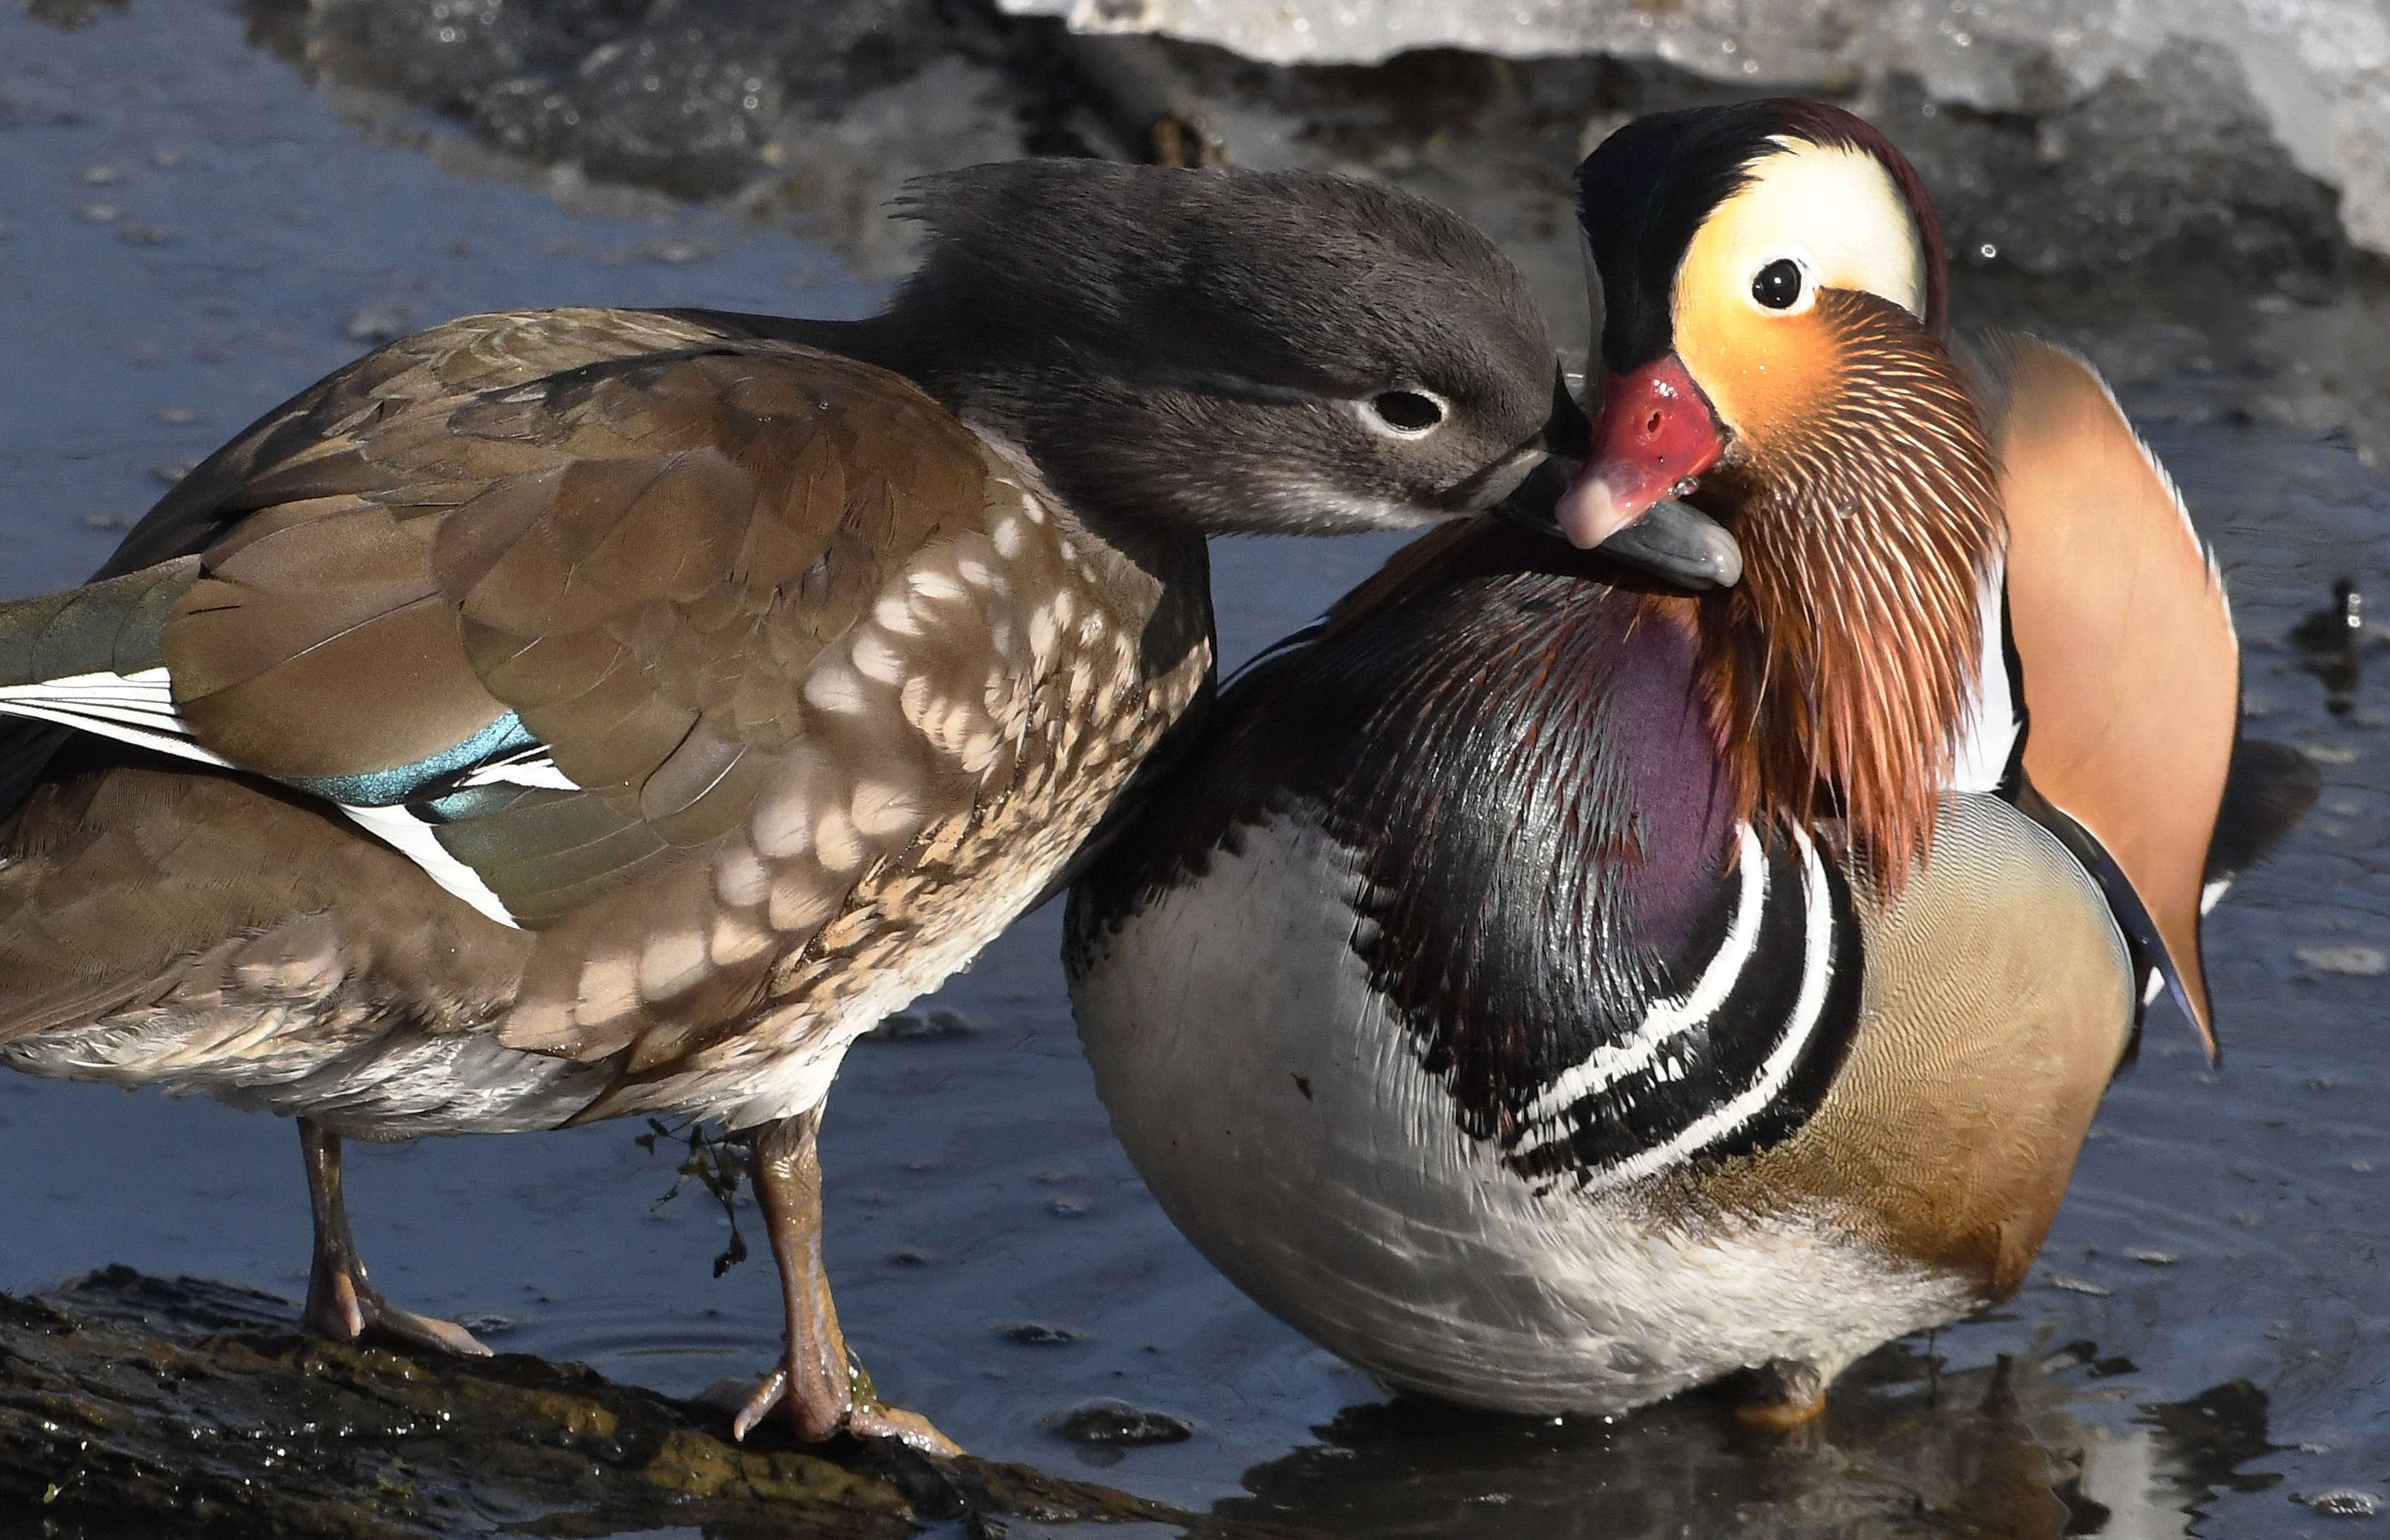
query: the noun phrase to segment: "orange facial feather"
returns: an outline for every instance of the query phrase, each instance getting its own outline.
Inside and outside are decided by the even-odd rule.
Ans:
[[[1737,776],[1746,813],[1807,826],[1840,816],[1850,845],[1886,893],[1898,892],[1912,864],[1930,848],[1940,789],[1948,781],[1983,654],[1979,586],[2006,538],[1994,467],[1973,404],[1948,355],[1904,310],[1871,295],[1831,289],[1818,292],[1804,381],[1783,375],[1782,416],[1753,419],[1697,498],[1723,518],[1746,550],[1743,584],[1703,600],[1701,644],[1722,748]]]

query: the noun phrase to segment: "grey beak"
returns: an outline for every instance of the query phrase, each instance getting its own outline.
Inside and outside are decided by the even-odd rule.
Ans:
[[[1732,535],[1713,520],[1681,502],[1664,501],[1655,505],[1639,520],[1604,539],[1596,549],[1676,584],[1691,589],[1735,586],[1743,573],[1742,552]]]

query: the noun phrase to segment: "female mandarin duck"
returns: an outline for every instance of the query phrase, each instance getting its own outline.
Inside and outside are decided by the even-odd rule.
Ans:
[[[1855,1356],[2016,1290],[2053,1215],[2090,1117],[2136,1027],[2141,975],[2162,973],[2205,1032],[2198,934],[2203,879],[2236,735],[2238,656],[2224,593],[2174,493],[2092,371],[2066,353],[2004,337],[1964,362],[1947,349],[1940,231],[1912,168],[1868,124],[1816,103],[1774,100],[1642,120],[1606,141],[1580,171],[1605,379],[1593,457],[1548,510],[1577,546],[1596,546],[1674,494],[1724,530],[1674,508],[1661,552],[1731,584],[1693,597],[1499,520],[1429,537],[1226,690],[1206,738],[1075,889],[1067,954],[1083,1035],[1117,1133],[1163,1207],[1212,1261],[1271,1311],[1397,1387],[1514,1412],[1619,1411],[1742,1368],[1762,1369],[1764,1417],[1797,1420]],[[1667,571],[1638,524],[1638,565]]]
[[[153,510],[89,587],[0,608],[0,712],[15,715],[13,814],[0,839],[0,1061],[36,1074],[149,1084],[300,1116],[317,1228],[307,1325],[479,1352],[462,1329],[391,1306],[369,1287],[341,1204],[340,1138],[532,1130],[625,1113],[695,1113],[755,1130],[754,1175],[788,1298],[788,1353],[738,1422],[742,1433],[783,1397],[807,1438],[844,1430],[944,1445],[929,1424],[856,1392],[820,1263],[816,1122],[843,1051],[861,1032],[949,974],[1049,890],[1140,761],[1207,686],[1213,654],[1203,535],[1227,529],[1325,533],[1420,523],[1489,507],[1540,461],[1558,375],[1545,327],[1518,273],[1464,222],[1405,194],[1330,177],[1161,171],[1055,160],[974,169],[919,187],[929,255],[881,316],[837,325],[691,312],[566,311],[474,316],[390,345],[295,397],[200,466]]]

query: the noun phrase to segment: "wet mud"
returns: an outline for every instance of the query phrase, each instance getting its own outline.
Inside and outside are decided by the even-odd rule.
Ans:
[[[2179,190],[2111,204],[2171,232],[2137,253],[2084,224],[2103,195],[2078,139],[2166,135],[2164,89],[2047,121],[1966,121],[1921,100],[1874,103],[1981,253],[1961,264],[1959,313],[2073,340],[2106,365],[2218,551],[2240,620],[2250,727],[2307,754],[2325,782],[2310,820],[2211,918],[2206,948],[2228,1057],[2215,1072],[2164,1007],[2104,1107],[2040,1264],[2009,1306],[1877,1354],[1840,1382],[1827,1419],[1789,1441],[1754,1440],[1715,1397],[1691,1396],[1615,1422],[1487,1418],[1401,1403],[1248,1303],[1172,1232],[1112,1142],[1069,1022],[1051,912],[1033,916],[896,1030],[857,1046],[829,1105],[829,1263],[853,1343],[883,1389],[986,1458],[1066,1472],[1187,1511],[1338,1534],[2272,1535],[2363,1534],[2348,1516],[2390,1493],[2390,632],[2334,598],[2333,582],[2390,606],[2390,491],[2366,448],[2390,404],[2390,322],[2375,266],[2339,239],[2318,185],[2214,147],[2140,156]],[[481,308],[550,303],[692,304],[831,316],[867,312],[905,251],[877,207],[905,173],[1022,150],[1132,147],[1156,91],[1098,93],[1060,36],[965,6],[923,9],[937,46],[780,22],[728,48],[707,6],[405,5],[225,7],[210,0],[42,0],[0,12],[0,587],[27,594],[79,582],[175,474],[263,408],[390,334]],[[780,1329],[770,1267],[752,1255],[714,1274],[739,1224],[682,1166],[687,1145],[623,1123],[554,1135],[353,1150],[348,1187],[363,1253],[395,1303],[464,1319],[493,1346],[680,1399],[765,1367]],[[1242,163],[1340,165],[1401,180],[1480,219],[1534,275],[1564,344],[1584,335],[1565,172],[1607,124],[1717,87],[1599,62],[1407,58],[1381,71],[1273,71],[1179,49],[1168,79],[1195,86],[1223,143]],[[109,1263],[250,1288],[242,1332],[293,1319],[307,1259],[306,1203],[290,1128],[212,1106],[0,1075],[0,1288],[22,1299]],[[1223,650],[1232,663],[1308,619],[1397,544],[1223,541],[1214,551]],[[613,1533],[728,1524],[643,1511],[575,1527],[483,1514],[443,1533]],[[21,1461],[1,1485],[0,1535],[45,1533],[57,1506],[22,1501]],[[468,71],[439,29],[515,39]],[[983,1521],[1030,1535],[1052,1525],[1017,1511]],[[470,1495],[472,1474],[446,1469],[426,1486]]]
[[[896,1444],[843,1440],[801,1451],[766,1432],[741,1445],[726,1437],[732,1407],[683,1402],[526,1354],[471,1361],[321,1342],[293,1334],[278,1300],[225,1284],[154,1278],[116,1267],[32,1300],[0,1297],[0,1510],[37,1511],[45,1536],[201,1535],[404,1540],[481,1534],[595,1535],[676,1529],[713,1536],[894,1540],[936,1524],[976,1535],[1007,1534],[1007,1521],[1169,1524],[1191,1535],[1263,1540],[1275,1527],[1219,1521],[1096,1485],[970,1458],[932,1460]]]

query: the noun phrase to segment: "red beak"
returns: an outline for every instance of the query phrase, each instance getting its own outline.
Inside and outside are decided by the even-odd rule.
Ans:
[[[1712,407],[1676,355],[1669,353],[1625,377],[1604,374],[1601,415],[1594,429],[1594,452],[1555,509],[1560,527],[1575,547],[1590,548],[1638,520],[1681,482],[1699,476],[1716,463],[1724,449]]]

